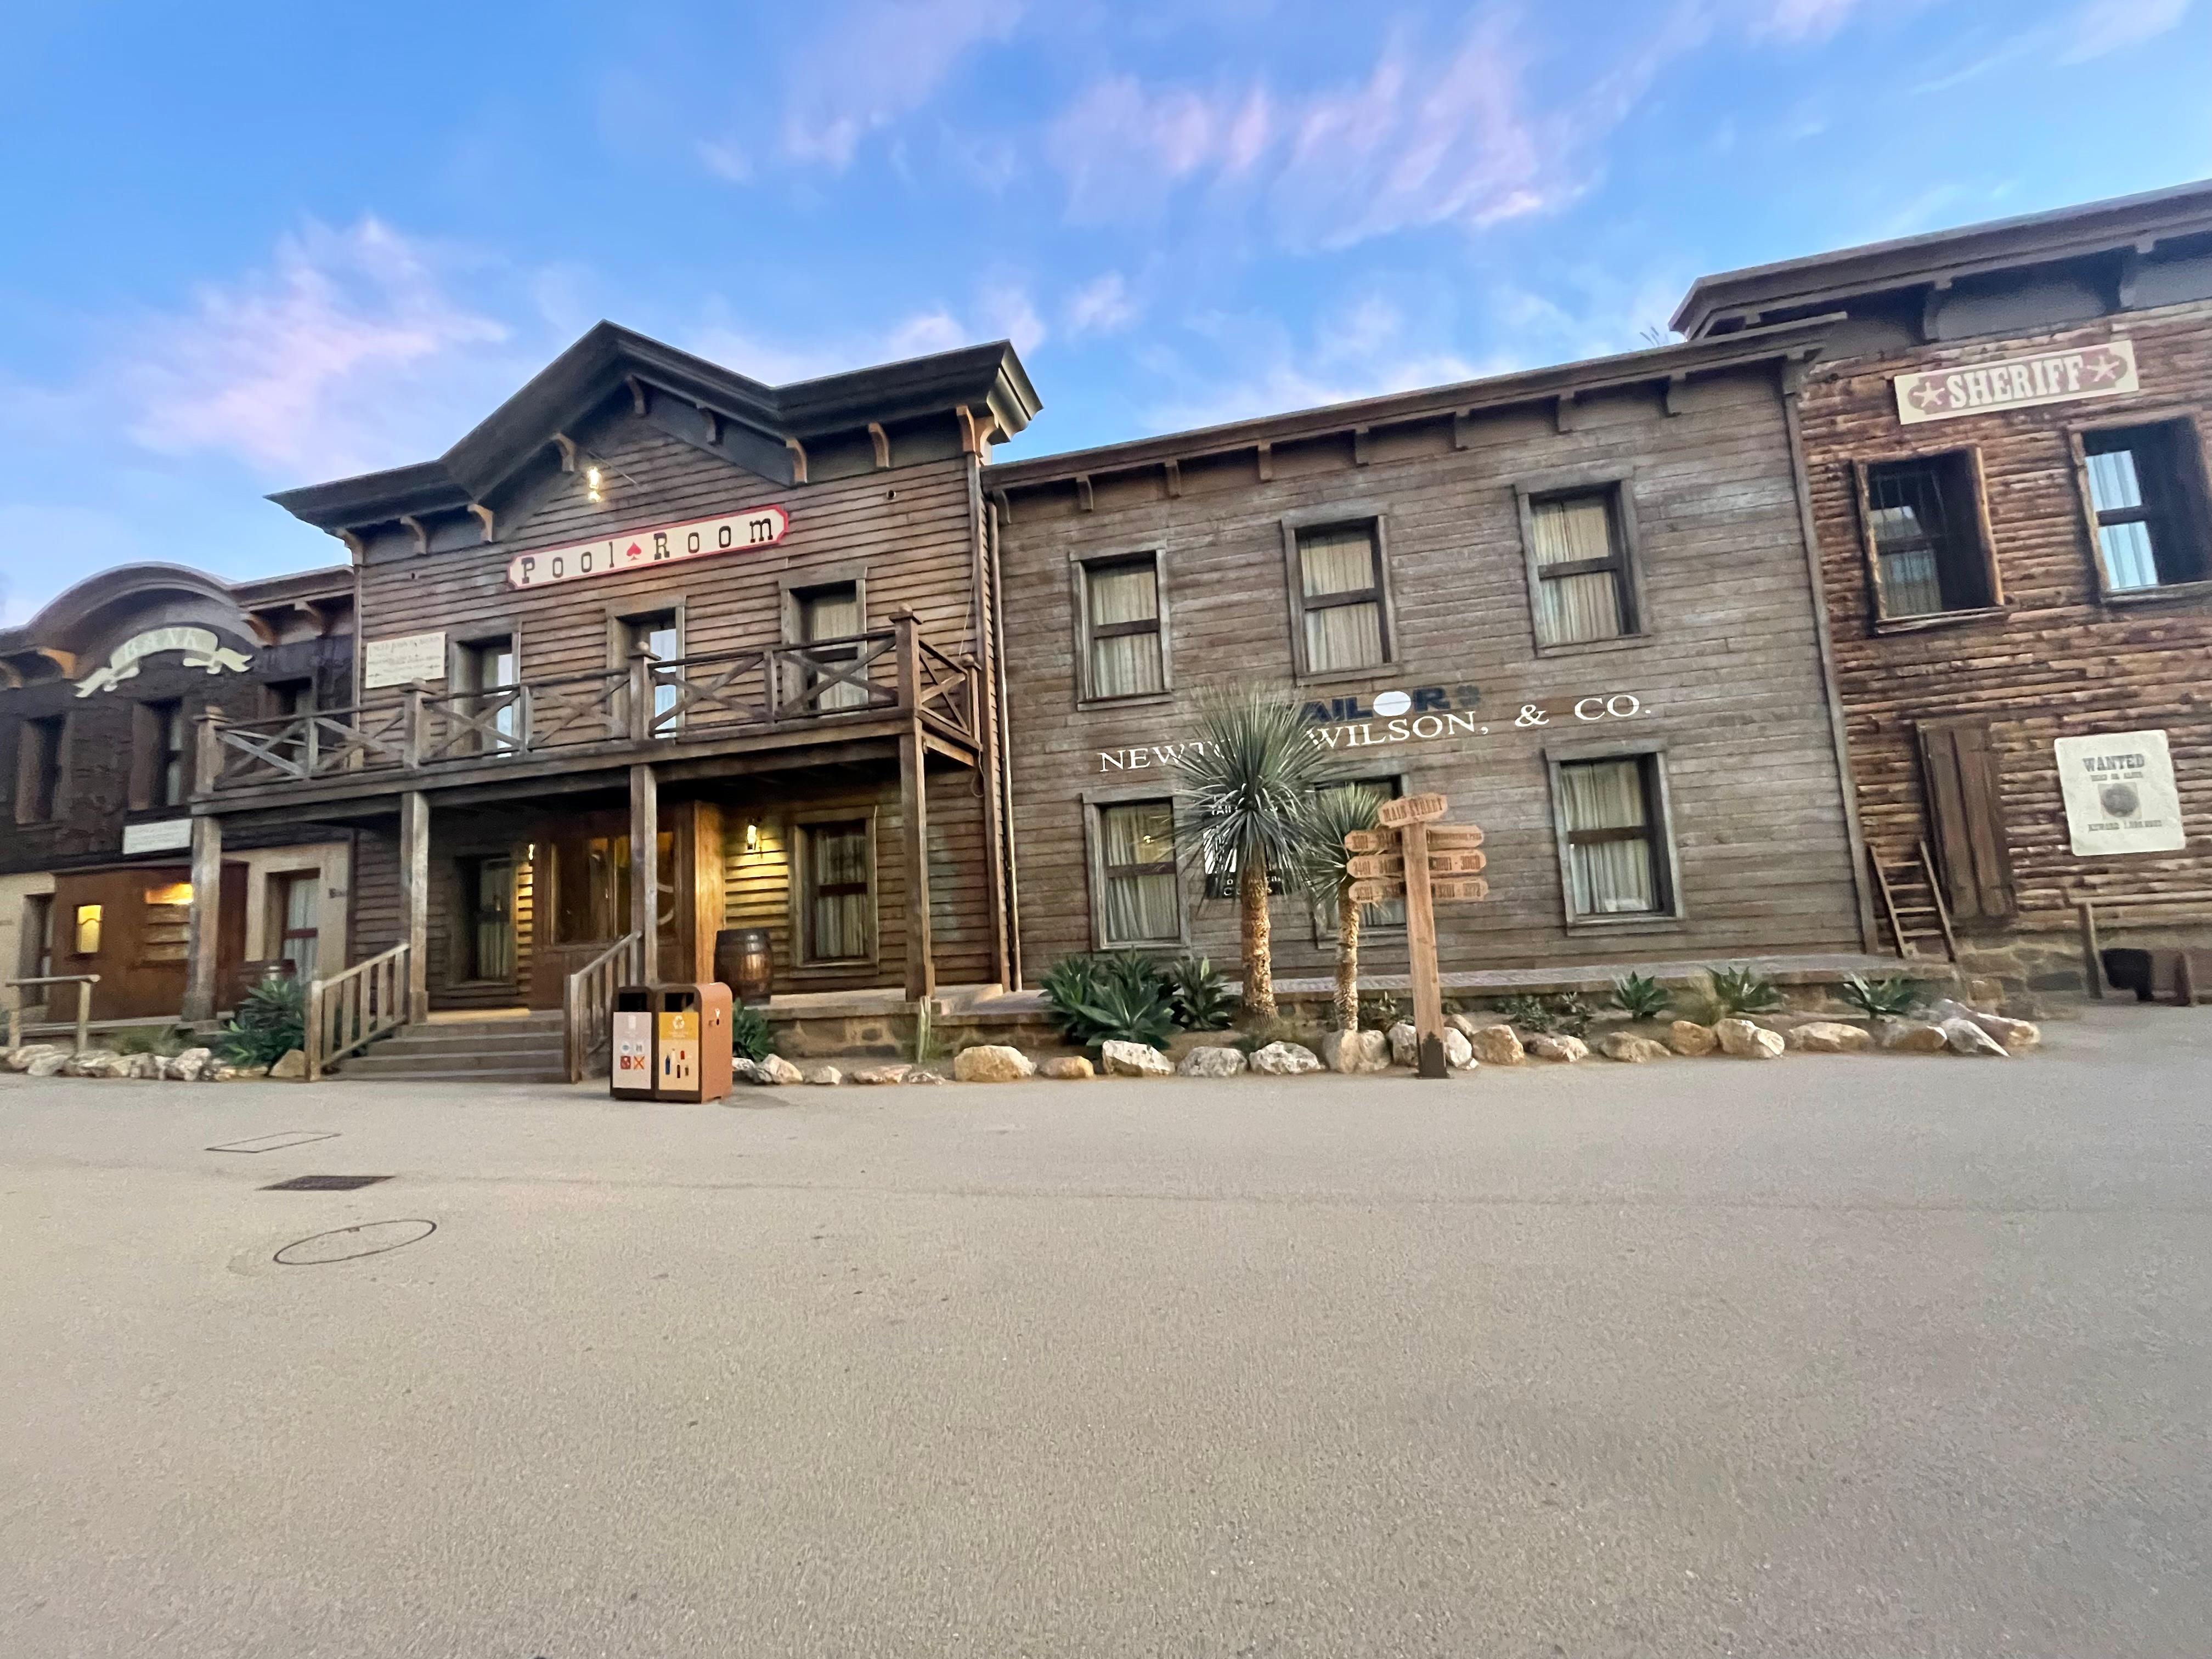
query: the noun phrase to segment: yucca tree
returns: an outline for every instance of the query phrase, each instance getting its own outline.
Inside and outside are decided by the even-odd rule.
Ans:
[[[1337,1028],[1347,1033],[1358,1027],[1358,960],[1361,905],[1352,897],[1351,854],[1344,844],[1348,833],[1375,829],[1383,797],[1380,791],[1357,783],[1326,787],[1310,797],[1308,810],[1309,844],[1304,872],[1305,887],[1316,902],[1334,908],[1338,922],[1338,945],[1334,1006]]]
[[[1232,867],[1238,872],[1243,1012],[1248,1021],[1273,1021],[1277,1012],[1273,985],[1268,890],[1271,875],[1292,876],[1304,868],[1310,845],[1310,794],[1325,773],[1326,752],[1310,739],[1299,702],[1287,696],[1217,690],[1201,697],[1191,744],[1182,755],[1179,824],[1185,859],[1202,862],[1209,871]]]

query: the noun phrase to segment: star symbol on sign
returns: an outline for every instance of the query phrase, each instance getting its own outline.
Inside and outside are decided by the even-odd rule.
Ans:
[[[2105,385],[2119,378],[2122,366],[2117,354],[2106,351],[2085,360],[2085,378],[2093,385]]]
[[[1947,392],[1938,382],[1924,380],[1916,385],[1910,394],[1911,401],[1923,411],[1948,407],[1949,400]]]

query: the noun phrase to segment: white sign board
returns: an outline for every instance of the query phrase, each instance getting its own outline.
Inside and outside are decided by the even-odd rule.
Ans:
[[[363,647],[363,689],[374,689],[413,684],[417,681],[439,681],[446,678],[446,634],[441,631],[366,641]]]
[[[2133,341],[2124,338],[2076,349],[2011,357],[1975,366],[1899,375],[1893,382],[1900,423],[1912,424],[1998,410],[2136,392],[2139,388]]]
[[[106,663],[77,683],[75,695],[81,699],[138,676],[141,660],[149,656],[171,652],[182,653],[184,666],[215,675],[224,672],[242,672],[250,666],[248,656],[222,646],[217,635],[210,629],[186,626],[169,626],[140,633],[116,647]]]
[[[772,546],[782,541],[789,531],[789,515],[781,507],[766,506],[714,518],[678,522],[628,532],[602,540],[540,550],[514,556],[507,569],[511,586],[524,588],[651,568],[662,564]]]
[[[2152,730],[2056,739],[2054,745],[2074,854],[2083,856],[2168,852],[2181,850],[2187,843],[2166,732]]]
[[[122,839],[122,854],[126,856],[149,853],[188,849],[191,842],[191,819],[187,817],[125,825]]]

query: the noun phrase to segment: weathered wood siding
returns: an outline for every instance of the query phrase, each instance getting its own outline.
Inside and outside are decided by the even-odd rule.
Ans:
[[[1474,688],[1483,731],[1348,750],[1352,775],[1401,775],[1407,789],[1444,792],[1454,818],[1486,830],[1492,899],[1439,911],[1440,954],[1448,969],[1775,951],[1856,949],[1860,942],[1858,897],[1817,646],[1812,586],[1780,393],[1771,369],[1704,378],[1678,388],[1672,415],[1656,390],[1586,399],[1562,434],[1547,409],[1480,414],[1455,428],[1448,405],[1413,425],[1274,446],[1265,481],[1255,451],[1181,465],[1173,495],[1164,468],[1092,479],[1087,511],[1074,483],[1035,483],[1010,495],[1003,551],[1023,950],[1028,978],[1093,941],[1084,793],[1144,781],[1102,760],[1103,750],[1151,766],[1166,793],[1176,773],[1153,749],[1188,737],[1196,694],[1205,686],[1293,688],[1283,515],[1326,508],[1380,520],[1387,542],[1398,641],[1395,662],[1364,680],[1316,683],[1299,695],[1324,701],[1419,687]],[[1664,749],[1680,885],[1680,919],[1568,927],[1545,750],[1632,739]],[[1516,484],[1538,484],[1569,470],[1610,465],[1625,472],[1637,520],[1648,633],[1632,641],[1539,655],[1534,644]],[[1173,690],[1167,696],[1079,708],[1070,561],[1153,550],[1160,554]],[[1334,957],[1301,899],[1283,898],[1274,907],[1278,972],[1320,973]],[[1235,960],[1234,902],[1200,903],[1201,881],[1190,876],[1183,896],[1194,948]],[[1577,720],[1577,699],[1625,694],[1638,700],[1633,718]],[[1368,954],[1379,968],[1404,962],[1403,939],[1377,936]]]
[[[2066,430],[2070,424],[2124,424],[2135,410],[2212,418],[2212,303],[2137,313],[2043,333],[1817,365],[1802,396],[1803,438],[1864,835],[1875,855],[1901,866],[1930,832],[1915,727],[1920,721],[1976,715],[1990,721],[2018,915],[2009,923],[1987,924],[1972,941],[1976,961],[1994,969],[2012,967],[2051,987],[2080,982],[2076,953],[2064,939],[2020,942],[2016,936],[2070,928],[2077,890],[2134,896],[2212,888],[2212,846],[2200,831],[2212,809],[2212,605],[2203,593],[2120,603],[2102,601]],[[1911,633],[1876,634],[1850,464],[1969,447],[1978,448],[2005,605],[2002,617]],[[2083,859],[2071,852],[2052,744],[2058,737],[2154,728],[2166,731],[2186,821],[2198,830],[2182,853]],[[2119,333],[2135,340],[2141,393],[1902,426],[1891,388],[1895,375],[2104,341]]]

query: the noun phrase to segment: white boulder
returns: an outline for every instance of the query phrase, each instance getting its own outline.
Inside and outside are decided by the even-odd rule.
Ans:
[[[1531,1037],[1525,1045],[1527,1053],[1544,1060],[1555,1063],[1572,1063],[1586,1059],[1589,1051],[1587,1044],[1581,1039],[1568,1035],[1538,1035]]]
[[[1964,1055],[1984,1057],[2008,1057],[2005,1048],[1972,1018],[1956,1018],[1942,1022],[1940,1029],[1951,1052]]]
[[[1166,1055],[1147,1044],[1121,1040],[1108,1040],[1101,1044],[1101,1066],[1105,1075],[1129,1077],[1164,1077],[1174,1075],[1175,1066]]]
[[[980,1045],[962,1050],[954,1060],[954,1075],[957,1081],[997,1083],[1025,1079],[1035,1074],[1035,1066],[1020,1050],[1006,1045]]]
[[[1390,1064],[1389,1043],[1384,1031],[1372,1030],[1334,1030],[1324,1033],[1320,1041],[1319,1055],[1328,1070],[1346,1073],[1364,1073],[1385,1071]]]
[[[1181,1074],[1188,1077],[1223,1078],[1242,1074],[1247,1068],[1246,1059],[1243,1053],[1233,1048],[1217,1046],[1202,1046],[1193,1048],[1185,1054],[1178,1069]]]
[[[1718,1020],[1712,1030],[1723,1052],[1734,1057],[1770,1060],[1781,1057],[1786,1046],[1783,1036],[1747,1019],[1733,1018]]]
[[[1303,1045],[1285,1042],[1267,1044],[1249,1057],[1249,1066],[1251,1072],[1271,1075],[1296,1075],[1321,1071],[1322,1067],[1318,1057]]]

